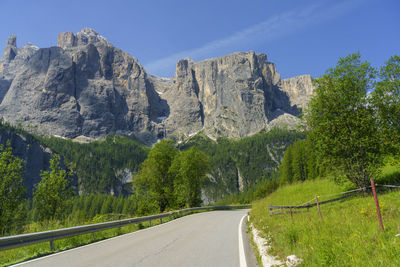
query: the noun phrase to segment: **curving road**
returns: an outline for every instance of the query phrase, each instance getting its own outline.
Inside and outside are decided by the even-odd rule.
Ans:
[[[243,257],[247,262],[247,266],[255,265],[255,259],[251,252],[245,229],[245,222],[240,230],[239,225],[247,210],[232,210],[230,211],[215,211],[195,214],[183,217],[161,225],[131,233],[70,250],[54,254],[16,265],[17,266],[175,266],[244,266]],[[245,256],[239,250],[239,235],[243,236]],[[242,263],[240,258],[242,254]]]

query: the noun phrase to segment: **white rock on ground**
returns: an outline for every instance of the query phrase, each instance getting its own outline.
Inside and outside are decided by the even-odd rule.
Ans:
[[[251,223],[251,227],[254,241],[257,246],[259,253],[261,257],[262,264],[264,267],[277,266],[283,266],[284,264],[283,262],[268,254],[268,252],[271,248],[270,244],[270,240],[268,240],[260,236],[259,232]]]
[[[289,257],[288,255],[286,262],[286,266],[290,267],[299,265],[302,261],[303,260],[299,258],[295,255],[290,255]]]
[[[258,231],[251,223],[251,228],[253,236],[253,239],[256,245],[258,250],[261,257],[262,264],[264,267],[281,266],[286,266],[291,267],[299,265],[302,261],[303,260],[299,258],[295,255],[292,255],[288,256],[285,263],[278,259],[274,256],[268,254],[268,252],[271,248],[270,242],[271,244],[271,242],[270,238],[266,239],[260,236],[260,231]]]

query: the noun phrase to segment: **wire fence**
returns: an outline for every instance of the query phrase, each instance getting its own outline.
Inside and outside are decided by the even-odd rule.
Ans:
[[[305,211],[298,211],[301,209],[307,209],[308,212],[311,207],[318,206],[342,200],[349,198],[359,193],[363,192],[367,192],[373,189],[371,185],[367,187],[359,188],[343,192],[336,193],[332,194],[322,195],[317,195],[313,198],[301,204],[297,205],[270,205],[269,208],[270,215],[291,214],[296,213],[307,212]],[[383,189],[395,189],[400,188],[400,185],[376,185],[374,186]],[[329,197],[336,197],[327,200],[321,201],[317,201],[320,199]],[[277,209],[279,211],[273,211]]]

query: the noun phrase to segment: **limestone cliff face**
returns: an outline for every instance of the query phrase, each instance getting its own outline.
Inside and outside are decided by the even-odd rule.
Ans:
[[[300,103],[302,99],[294,99],[301,96],[302,92],[295,96],[296,87],[289,93],[283,90],[280,75],[276,72],[275,64],[268,62],[265,54],[256,54],[252,51],[248,53],[236,53],[214,59],[207,60],[195,63],[189,59],[185,59],[178,62],[175,76],[170,82],[170,88],[163,91],[162,98],[166,100],[171,109],[171,113],[164,123],[168,136],[173,136],[178,139],[184,139],[202,130],[208,136],[215,139],[220,136],[235,137],[241,137],[253,134],[272,125],[279,125],[276,120],[279,116],[278,122],[284,118],[285,123],[292,125],[297,123],[297,117],[298,109],[295,105]],[[302,87],[303,80],[299,80],[297,85],[302,88],[311,84],[306,84]],[[285,84],[285,89],[289,91],[291,84]],[[183,120],[188,124],[182,124]]]
[[[307,104],[311,98],[313,93],[313,89],[314,89],[312,77],[309,75],[302,75],[291,78],[282,80],[280,86],[282,90],[289,96],[290,104],[297,107],[302,109],[306,108]]]
[[[252,134],[269,127],[284,117],[290,117],[295,123],[299,107],[303,107],[308,100],[307,96],[312,90],[311,78],[281,80],[273,63],[268,62],[265,54],[245,53],[236,53],[218,58],[197,62],[186,59],[180,60],[177,64],[175,76],[171,78],[161,78],[149,75],[134,57],[116,48],[107,40],[92,29],[85,28],[79,33],[66,32],[59,35],[57,47],[39,48],[29,44],[22,48],[17,48],[15,35],[9,37],[0,65],[0,114],[6,121],[17,122],[36,133],[56,135],[72,138],[83,136],[94,138],[101,137],[111,133],[133,134],[143,141],[151,143],[159,139],[172,137],[181,140],[201,131],[213,138],[220,136],[240,137]]]
[[[96,138],[112,132],[134,133],[145,140],[149,139],[153,140],[158,133],[157,124],[151,120],[158,115],[159,107],[151,108],[151,104],[157,105],[160,97],[148,83],[144,69],[134,57],[114,47],[103,37],[92,30],[85,29],[76,35],[68,33],[59,34],[59,47],[55,47],[39,49],[28,59],[20,63],[15,67],[10,63],[6,65],[3,72],[8,73],[15,70],[8,79],[4,79],[10,87],[4,86],[6,93],[0,105],[0,113],[6,121],[18,121],[39,133],[57,135],[73,138],[81,135]]]

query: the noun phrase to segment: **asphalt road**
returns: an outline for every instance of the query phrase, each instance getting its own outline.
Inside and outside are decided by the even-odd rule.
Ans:
[[[245,255],[247,266],[253,266],[255,262],[247,237],[245,223],[240,230],[239,225],[241,220],[248,210],[232,210],[230,211],[215,211],[195,214],[183,217],[164,224],[142,230],[55,254],[18,264],[18,266],[175,266],[240,266],[239,231],[242,231]]]

